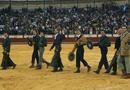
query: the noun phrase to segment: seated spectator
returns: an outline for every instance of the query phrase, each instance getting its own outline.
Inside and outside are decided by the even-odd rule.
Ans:
[[[124,6],[108,5],[106,4],[101,7],[97,8],[98,7],[93,7],[79,8],[75,7],[71,8],[58,8],[48,7],[48,8],[43,10],[40,8],[32,10],[27,10],[27,8],[24,8],[20,10],[13,10],[9,8],[1,9],[0,12],[0,25],[4,25],[4,29],[0,29],[0,34],[2,34],[2,30],[9,30],[10,34],[13,35],[30,35],[32,29],[34,25],[36,27],[40,30],[38,31],[44,30],[45,33],[46,31],[46,34],[54,34],[54,31],[57,26],[58,25],[63,26],[61,27],[65,30],[65,34],[69,35],[70,34],[74,34],[74,33],[76,29],[74,28],[80,28],[81,32],[85,34],[96,34],[100,31],[98,30],[103,30],[108,33],[111,34],[114,32],[115,28],[116,28],[121,25],[127,25],[127,11],[125,7]],[[125,12],[124,10],[125,8]]]

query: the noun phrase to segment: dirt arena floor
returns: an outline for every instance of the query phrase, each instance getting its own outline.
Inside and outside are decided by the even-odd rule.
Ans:
[[[32,49],[32,48],[26,45],[12,45],[11,50],[11,56],[15,63],[17,63],[17,66],[15,70],[10,69],[5,71],[1,70],[0,71],[0,90],[130,90],[130,79],[124,80],[125,79],[121,79],[120,75],[121,73],[119,72],[117,76],[113,76],[106,74],[104,74],[105,70],[103,66],[103,69],[99,75],[97,75],[92,71],[96,70],[98,63],[100,59],[100,51],[98,47],[96,47],[92,50],[88,50],[85,46],[85,58],[92,67],[92,68],[91,72],[87,73],[87,69],[82,66],[81,69],[81,73],[79,74],[72,73],[75,71],[75,61],[73,62],[69,62],[67,58],[68,53],[72,50],[73,46],[72,44],[62,44],[63,48],[61,54],[62,59],[64,66],[64,71],[55,73],[51,72],[52,68],[50,68],[46,69],[46,65],[43,65],[43,66],[42,70],[38,70],[32,69],[29,68],[31,59]],[[46,49],[44,57],[50,62],[53,55],[53,51],[51,52],[50,53],[49,49],[51,45],[49,44]],[[108,59],[110,63],[112,57],[114,53],[114,44],[113,46],[109,48]],[[2,59],[2,53],[0,53],[0,63]],[[0,45],[0,52],[2,52],[2,48]]]

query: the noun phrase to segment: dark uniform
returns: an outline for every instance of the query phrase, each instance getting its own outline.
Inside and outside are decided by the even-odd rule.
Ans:
[[[101,53],[101,59],[99,63],[98,68],[95,72],[94,70],[95,73],[99,74],[101,69],[102,69],[103,64],[104,65],[106,70],[108,70],[109,67],[107,59],[108,47],[109,45],[110,47],[110,42],[107,36],[102,36],[101,38],[100,36],[99,43],[98,42]]]
[[[2,64],[1,65],[3,69],[8,69],[6,68],[11,67],[15,68],[16,66],[16,65],[11,59],[9,56],[10,50],[11,41],[9,37],[7,37],[7,38],[3,40],[3,55]]]
[[[63,66],[61,59],[60,54],[62,47],[61,49],[61,44],[63,40],[63,34],[59,33],[57,33],[54,40],[53,44],[50,50],[51,50],[55,47],[54,55],[52,60],[51,65],[54,69],[53,71],[55,72],[58,71],[62,71],[63,69],[62,70]],[[60,68],[59,70],[57,69]]]
[[[88,64],[84,59],[84,45],[87,41],[85,40],[88,40],[84,37],[82,36],[84,35],[79,35],[81,36],[77,37],[76,43],[74,49],[73,48],[72,52],[76,51],[74,50],[77,49],[76,54],[76,63],[77,71],[74,73],[80,73],[80,62],[82,62],[84,66],[88,68],[88,71],[90,71],[90,67],[91,68]]]
[[[39,41],[40,37],[37,35],[36,34],[33,38],[34,48],[32,56],[32,66],[30,66],[30,68],[34,66],[35,62],[35,58],[37,62],[37,66],[39,63],[39,57],[38,53],[39,47]]]
[[[86,61],[84,59],[84,48],[83,45],[79,46],[77,47],[76,56],[76,66],[79,72],[80,68],[80,62],[82,62],[85,67],[88,67],[88,71],[89,71],[91,67],[90,67]]]
[[[112,68],[113,68],[113,72],[110,74],[115,75],[117,71],[117,53],[120,47],[121,42],[120,37],[117,37],[115,43],[115,47],[116,51],[111,63],[107,72],[105,73],[109,73],[111,69]]]

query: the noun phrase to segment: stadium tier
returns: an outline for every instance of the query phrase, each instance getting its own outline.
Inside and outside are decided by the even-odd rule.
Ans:
[[[120,5],[122,6],[117,5],[107,4],[103,4],[102,7],[90,7],[90,6],[83,8],[71,7],[73,8],[59,8],[51,7],[51,6],[45,9],[40,8],[34,9],[30,9],[24,8],[19,10],[11,9],[11,7],[1,9],[0,12],[0,34],[2,34],[4,30],[8,30],[9,31],[11,35],[29,35],[31,34],[31,30],[35,27],[40,31],[44,31],[47,34],[54,34],[54,31],[57,26],[60,25],[64,31],[66,35],[74,34],[76,30],[82,30],[80,31],[84,34],[97,34],[101,32],[99,31],[105,31],[109,34],[113,34],[115,33],[117,28],[123,25],[123,26],[127,26],[127,18],[128,5]]]

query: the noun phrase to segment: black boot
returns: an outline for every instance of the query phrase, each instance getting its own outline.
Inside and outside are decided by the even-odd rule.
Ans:
[[[78,67],[77,70],[73,73],[80,73],[80,69]]]
[[[110,73],[109,69],[108,71],[107,69],[105,73]]]
[[[14,70],[16,68],[16,64],[14,64],[13,67]]]
[[[117,75],[117,73],[113,71],[111,74],[112,75]]]
[[[59,67],[61,68],[57,71],[62,72],[63,70],[63,68]]]
[[[90,72],[91,68],[90,66],[89,66],[87,71]]]
[[[105,74],[106,73],[110,73],[110,68],[106,68]]]
[[[58,70],[59,69],[55,68],[51,71],[54,72],[58,72]]]
[[[28,68],[34,68],[36,66],[32,65]]]
[[[96,70],[95,72],[94,70],[94,73],[99,74],[100,72],[100,70]]]
[[[35,68],[38,70],[38,69],[42,69],[42,67],[43,66],[39,65]]]
[[[8,68],[4,67],[3,66],[2,70],[6,70]]]

